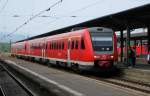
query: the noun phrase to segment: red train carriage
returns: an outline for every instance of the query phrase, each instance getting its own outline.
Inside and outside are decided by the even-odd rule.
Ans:
[[[16,56],[21,56],[18,54],[20,54],[24,55],[26,52],[25,44],[26,46],[25,42],[27,41],[22,41],[24,42],[15,43],[11,45],[11,53],[16,53],[11,55]]]
[[[50,36],[35,39],[16,43],[12,44],[12,54],[24,56],[28,57],[53,64],[57,64],[68,67],[84,69],[88,70],[95,67],[100,68],[109,68],[113,66],[113,63],[117,61],[117,48],[116,35],[113,31],[112,29],[101,27],[95,27],[91,28],[87,28],[66,33]],[[20,48],[19,49],[20,44],[25,44]],[[18,50],[23,50],[21,51]]]

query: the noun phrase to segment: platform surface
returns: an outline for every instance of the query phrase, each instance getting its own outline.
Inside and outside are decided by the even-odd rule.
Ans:
[[[8,58],[10,59],[6,61],[14,62],[19,66],[21,66],[32,71],[37,73],[38,74],[58,83],[65,86],[70,89],[80,93],[86,96],[140,96],[140,94],[135,92],[132,91],[134,90],[130,90],[123,88],[111,85],[108,84],[97,80],[93,79],[78,75],[78,74],[71,73],[63,71],[53,68],[49,67],[34,63],[28,62],[23,60],[19,60],[14,58]]]

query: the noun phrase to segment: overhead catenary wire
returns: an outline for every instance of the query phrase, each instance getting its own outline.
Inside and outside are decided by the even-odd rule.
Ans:
[[[52,10],[50,9],[56,6],[58,4],[62,2],[62,0],[60,0],[58,1],[52,5],[48,8],[44,10],[43,10],[38,13],[34,15],[25,22],[17,27],[15,30],[2,37],[1,39],[3,39],[11,35],[16,32],[21,28],[24,26],[37,17],[47,11],[48,11]]]
[[[98,2],[102,2],[102,0],[99,0],[93,3],[91,3],[83,7],[70,12],[68,14],[79,12],[84,11],[86,9],[98,4],[101,4]]]
[[[63,16],[62,16],[55,18],[56,19],[49,22],[47,23],[50,24],[51,24],[65,17],[70,17],[75,18],[79,16],[74,15],[70,16],[66,16],[69,14],[83,11],[86,9],[98,4],[102,4],[98,2],[102,2],[102,0],[99,0],[93,3],[91,3],[81,8],[79,8],[68,13]],[[47,17],[48,17],[48,16],[47,15]]]
[[[59,3],[63,1],[61,0],[57,2],[50,7],[45,10],[41,11],[37,14],[33,16],[24,23],[16,28],[15,30],[8,34],[4,36],[4,38],[9,36],[16,32],[21,28],[32,20],[37,17],[52,17],[50,16],[40,16],[43,12],[48,11],[53,7]],[[68,13],[66,14],[69,14],[83,11],[86,9],[95,5],[100,4],[99,2],[101,2],[101,0],[99,0],[95,2],[87,5],[81,8],[75,10]],[[72,15],[74,16],[70,16],[64,15],[64,16],[59,17],[61,18],[58,17],[54,19],[56,20],[52,20],[49,24],[56,22],[56,21],[61,19],[65,17],[70,17],[74,18],[79,16]]]
[[[57,15],[57,17],[53,16],[51,16],[43,15],[38,17],[55,17],[54,20],[53,20],[49,22],[48,23],[49,24],[51,24],[63,18],[67,17],[71,17],[74,18],[79,17],[75,15],[69,16],[71,15],[68,16],[68,14],[79,12],[83,11],[88,8],[98,4],[102,4],[98,2],[101,2],[103,0],[99,0],[93,3],[91,3],[81,8],[79,8],[68,13],[63,16],[58,17]],[[47,24],[47,23],[46,23],[46,24]]]
[[[100,0],[99,0],[95,2],[87,5],[83,7],[72,11],[68,13],[63,16],[54,18],[54,20],[53,20],[49,23],[47,24],[51,24],[57,21],[58,20],[59,20],[65,17],[70,17],[74,18],[79,17],[74,15],[72,16],[67,16],[67,14],[69,14],[83,11],[88,8],[101,3],[98,3],[102,1]],[[53,16],[48,16],[42,15],[44,16],[39,16],[40,14],[37,16],[42,17],[51,17]],[[61,0],[61,2],[62,2],[62,1]],[[11,35],[11,34],[10,33],[10,35]]]
[[[2,7],[0,11],[1,14],[2,12],[5,8],[8,2],[8,0],[6,0],[6,1]],[[1,0],[0,1],[1,3]]]

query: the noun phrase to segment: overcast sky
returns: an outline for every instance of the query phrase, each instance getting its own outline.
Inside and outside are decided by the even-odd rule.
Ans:
[[[20,34],[25,36],[32,36],[37,35],[51,31],[57,29],[67,26],[75,24],[92,19],[110,14],[115,13],[132,8],[146,4],[150,3],[150,0],[63,0],[62,3],[56,4],[58,5],[54,7],[49,11],[47,11],[42,14],[31,21],[20,29],[15,33],[11,36],[13,37],[16,34]],[[0,0],[0,38],[3,37],[2,34],[8,34],[15,30],[15,29],[26,21],[34,15],[38,13],[43,10],[47,9],[48,8],[59,0]],[[50,16],[48,17],[39,17],[44,15],[46,16]],[[15,17],[15,16],[19,16],[20,17]],[[3,6],[6,5],[5,7]]]

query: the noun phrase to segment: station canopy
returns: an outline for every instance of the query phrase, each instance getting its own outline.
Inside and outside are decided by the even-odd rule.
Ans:
[[[131,35],[130,40],[147,40],[148,37],[147,32],[139,32],[141,33],[136,33],[132,34],[131,32]],[[127,35],[126,33],[124,34],[123,35],[124,41],[126,39]],[[117,35],[117,38],[120,39],[121,38],[120,35]]]
[[[128,26],[130,29],[143,28],[149,26],[150,26],[150,4],[146,4],[146,5],[141,6],[127,10],[117,13],[108,15],[106,16],[101,17],[87,21],[77,24],[73,25],[63,28],[48,32],[43,34],[28,38],[29,39],[21,40],[22,41],[29,40],[42,37],[58,34],[68,32],[73,28],[78,27],[95,27],[93,26],[107,27],[111,28],[116,31],[125,30],[126,30]],[[20,42],[19,40],[18,42]]]

